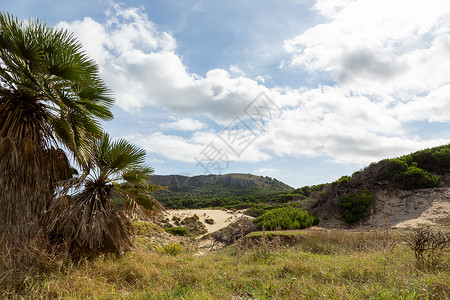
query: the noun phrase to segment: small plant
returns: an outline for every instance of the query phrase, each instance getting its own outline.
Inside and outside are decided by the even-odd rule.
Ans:
[[[212,219],[206,219],[203,221],[207,224],[211,225],[215,224],[215,221]]]
[[[373,201],[373,194],[367,190],[361,192],[353,195],[346,196],[341,199],[341,204],[340,204],[342,211],[342,216],[347,223],[353,223],[359,220],[364,217],[368,209]]]
[[[155,248],[158,253],[176,256],[177,255],[182,254],[185,250],[180,244],[171,242],[173,243],[171,243],[161,247],[159,246],[155,246]]]
[[[438,266],[441,257],[445,250],[449,248],[450,244],[450,239],[447,233],[442,230],[436,231],[429,227],[425,226],[418,226],[413,232],[406,240],[407,244],[414,252],[416,265],[418,269],[430,268]]]
[[[182,225],[188,230],[188,234],[191,236],[196,236],[201,235],[207,233],[207,230],[205,226],[201,221],[200,223],[199,216],[195,215],[191,217],[187,217],[181,221],[181,225]]]
[[[180,227],[170,227],[165,229],[166,232],[172,234],[172,235],[181,236],[185,236],[189,234],[189,232],[186,228]]]

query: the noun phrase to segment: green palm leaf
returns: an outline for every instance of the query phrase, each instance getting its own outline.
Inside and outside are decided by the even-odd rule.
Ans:
[[[33,254],[21,253],[20,249],[39,248],[43,241],[40,216],[51,201],[59,181],[66,180],[73,170],[67,163],[67,155],[72,156],[82,166],[87,166],[92,152],[91,147],[93,140],[101,135],[100,120],[112,120],[111,108],[114,102],[110,91],[99,77],[98,66],[82,51],[82,47],[74,35],[66,30],[53,28],[38,19],[31,19],[25,22],[5,13],[0,13],[0,147],[4,150],[0,156],[0,205],[3,209],[0,213],[0,231],[4,237],[0,245],[0,256],[5,257],[5,267],[17,267],[34,264]],[[63,147],[67,152],[59,151]]]
[[[119,211],[114,209],[113,202],[131,210],[135,209],[137,205],[142,206],[144,211],[150,216],[161,211],[163,207],[152,197],[152,193],[159,188],[148,183],[153,172],[152,168],[144,165],[145,151],[123,139],[113,141],[108,134],[103,133],[101,137],[94,141],[90,155],[88,167],[84,172],[89,175],[83,189],[74,195],[67,206],[62,205],[60,201],[53,201],[48,218],[49,222],[48,233],[52,240],[54,245],[62,245],[76,259],[83,257],[92,257],[102,253],[112,253],[119,254],[131,248],[132,227],[130,221]]]

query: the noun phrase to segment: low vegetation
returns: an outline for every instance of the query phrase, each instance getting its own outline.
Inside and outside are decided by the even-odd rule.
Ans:
[[[414,252],[416,267],[420,269],[427,269],[439,266],[443,256],[450,245],[450,237],[447,231],[430,228],[432,227],[422,225],[414,229],[412,234],[406,238],[407,244]]]
[[[363,191],[356,194],[346,196],[341,199],[342,216],[346,222],[351,223],[358,221],[365,216],[370,206],[373,202],[374,194],[366,190]]]
[[[293,203],[291,204],[271,204],[273,205],[267,204],[257,204],[246,210],[245,210],[244,214],[255,218],[259,217],[268,212],[271,210],[282,208],[289,206],[300,208],[302,204],[298,203]]]
[[[288,206],[271,210],[270,210],[254,220],[254,222],[258,228],[268,230],[272,230],[279,229],[283,230],[292,229],[303,229],[318,224],[319,220],[315,217],[311,215],[305,210],[299,209],[293,206]]]
[[[168,244],[163,246],[159,246],[155,245],[155,249],[158,253],[176,256],[177,255],[182,254],[185,250],[183,246],[178,243],[177,243],[172,242]]]
[[[0,277],[0,295],[4,298],[44,299],[49,298],[71,299],[76,298],[107,299],[447,299],[450,295],[450,254],[444,252],[438,264],[430,268],[417,269],[414,253],[404,242],[404,234],[393,231],[353,232],[335,230],[329,231],[309,231],[298,244],[289,247],[275,240],[260,240],[247,244],[243,243],[201,255],[178,243],[141,247],[118,259],[107,256],[74,266],[70,261],[62,262],[57,270],[39,275],[29,276],[7,282]]]
[[[189,233],[188,229],[187,229],[183,227],[168,227],[170,228],[166,228],[165,231],[173,235],[182,236],[187,236]]]
[[[385,172],[376,178],[378,180],[387,180],[397,185],[406,190],[422,188],[428,188],[440,186],[441,180],[440,176],[434,175],[425,170],[419,168],[417,162],[411,161],[410,156],[407,156],[402,158],[389,159],[382,162],[386,165]]]

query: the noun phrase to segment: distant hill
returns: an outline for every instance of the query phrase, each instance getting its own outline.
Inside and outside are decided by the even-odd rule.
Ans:
[[[202,175],[189,177],[180,175],[154,175],[151,180],[152,184],[167,187],[167,191],[162,191],[155,194],[156,199],[164,204],[169,204],[173,202],[177,202],[184,201],[185,206],[192,206],[185,203],[195,201],[203,199],[249,196],[273,194],[285,192],[290,192],[295,189],[274,178],[266,177],[249,174],[231,173],[233,174],[215,175]]]
[[[274,178],[254,175],[250,174],[230,173],[232,174],[216,175],[200,175],[191,177],[180,175],[156,175],[152,176],[152,183],[156,185],[165,186],[169,187],[169,191],[189,191],[193,189],[200,188],[207,186],[218,186],[228,188],[231,193],[237,193],[234,195],[241,195],[240,189],[257,189],[260,193],[269,192],[284,192],[293,190],[293,187],[289,186]]]

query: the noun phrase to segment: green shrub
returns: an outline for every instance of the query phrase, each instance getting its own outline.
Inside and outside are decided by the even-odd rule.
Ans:
[[[319,192],[323,191],[323,190],[328,184],[326,183],[324,184],[320,184],[311,186],[311,187],[310,191],[313,192]]]
[[[341,177],[337,180],[332,183],[346,183],[350,182],[351,178],[352,177],[348,176],[345,175]]]
[[[404,189],[411,189],[428,188],[435,187],[439,186],[441,182],[441,178],[426,171],[418,167],[417,162],[412,161],[412,157],[409,155],[401,158],[391,159],[385,160],[381,162],[384,164],[384,173],[376,179],[379,180],[388,180],[399,185]]]
[[[291,201],[292,201],[297,198],[301,198],[303,199],[307,197],[303,195],[291,194],[280,194],[273,197],[273,201],[279,203],[285,203]]]
[[[244,214],[253,217],[258,217],[262,215],[266,212],[266,209],[260,206],[255,206],[246,210]]]
[[[366,213],[373,201],[373,193],[365,190],[361,192],[353,195],[346,196],[341,199],[341,204],[340,204],[342,211],[342,216],[347,223],[353,223],[361,219]]]
[[[267,230],[284,229],[282,230],[293,229],[303,229],[318,224],[318,218],[309,214],[307,211],[291,206],[274,209],[267,212],[253,221],[259,228]]]
[[[301,208],[301,204],[299,203],[292,203],[290,204],[278,204],[274,205],[260,204],[255,205],[244,212],[244,214],[255,218],[262,216],[265,213],[271,210],[285,207],[289,206]]]
[[[182,227],[168,227],[170,228],[166,228],[165,231],[173,235],[181,236],[185,236],[189,233],[187,229]]]
[[[430,188],[439,186],[441,182],[441,178],[426,171],[417,167],[417,166],[413,165],[413,166],[408,167],[406,171],[393,175],[392,181],[397,183],[401,185],[405,189],[410,190],[408,189]]]
[[[184,249],[180,244],[171,242],[173,243],[171,243],[161,247],[159,246],[155,246],[156,251],[162,254],[172,255],[175,256],[184,252]]]
[[[450,145],[445,145],[436,147],[415,152],[405,156],[400,157],[411,164],[412,161],[416,162],[419,168],[431,172],[438,174],[444,174],[448,172],[450,168]]]
[[[308,197],[310,195],[311,191],[311,187],[309,186],[303,186],[303,187],[295,189],[296,190],[292,191],[293,194],[302,195],[306,197]]]

